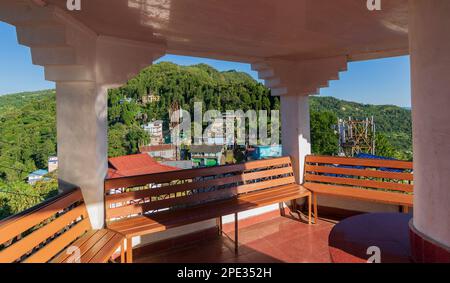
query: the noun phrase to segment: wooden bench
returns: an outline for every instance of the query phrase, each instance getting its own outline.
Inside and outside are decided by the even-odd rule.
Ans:
[[[307,196],[309,205],[309,224],[311,220],[311,193],[296,183],[290,158],[284,157],[273,159],[249,162],[241,164],[175,171],[155,174],[106,180],[105,185],[106,219],[107,227],[126,236],[127,240],[126,258],[128,262],[132,262],[132,237],[163,231],[171,228],[216,218],[219,231],[221,234],[222,216],[235,214],[235,249],[238,250],[238,213],[244,211],[264,206],[291,201],[295,210],[295,200]]]
[[[369,201],[391,204],[402,207],[403,212],[407,213],[409,208],[413,206],[413,166],[412,162],[380,159],[368,159],[322,156],[307,156],[305,160],[304,179],[303,186],[313,193],[314,216],[316,224],[318,218],[317,195],[327,195]]]
[[[0,263],[20,262],[31,263],[42,263],[46,262],[61,263],[79,262],[84,263],[100,263],[107,262],[118,248],[121,248],[123,254],[124,237],[120,234],[108,229],[92,230],[88,215],[80,189],[76,189],[70,192],[62,194],[28,210],[0,221]]]

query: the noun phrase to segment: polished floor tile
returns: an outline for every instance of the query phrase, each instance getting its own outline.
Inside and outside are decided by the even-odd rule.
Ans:
[[[196,242],[156,253],[143,255],[135,259],[135,262],[144,263],[170,262],[185,263],[207,263],[211,262],[218,263],[255,263],[308,262],[315,263],[330,262],[330,258],[328,248],[328,236],[334,224],[320,220],[317,225],[309,225],[292,218],[280,216],[239,229],[239,241],[240,247],[237,255],[234,251],[234,241],[233,243],[234,232],[230,229],[225,229],[228,236],[223,236],[210,240],[200,242]]]

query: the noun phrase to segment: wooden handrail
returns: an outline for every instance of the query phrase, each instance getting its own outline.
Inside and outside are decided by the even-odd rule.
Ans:
[[[413,163],[408,161],[391,160],[381,159],[354,158],[345,157],[327,156],[314,155],[310,155],[306,157],[306,163],[313,163],[334,164],[360,166],[374,167],[383,168],[402,169],[413,170]]]

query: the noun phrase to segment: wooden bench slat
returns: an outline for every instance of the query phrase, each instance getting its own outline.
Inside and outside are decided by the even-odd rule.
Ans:
[[[254,183],[230,188],[222,189],[210,192],[206,192],[180,197],[176,197],[168,199],[138,204],[130,204],[115,208],[110,208],[106,210],[107,218],[108,219],[120,217],[126,215],[141,214],[148,211],[161,209],[177,205],[192,204],[203,201],[230,198],[239,194],[246,193],[264,188],[278,187],[279,186],[294,183],[296,179],[292,176],[289,177],[261,182]]]
[[[31,251],[35,247],[58,232],[81,216],[81,217],[86,218],[87,214],[84,204],[83,204],[69,211],[48,224],[41,228],[36,230],[24,238],[17,242],[9,246],[5,249],[0,252],[0,261],[5,262],[13,262],[18,259],[23,255]]]
[[[122,223],[130,222],[130,225],[120,226],[120,222],[114,222],[107,225],[114,230],[130,236],[136,236],[163,231],[172,227],[184,225],[214,218],[220,216],[259,207],[294,199],[305,196],[306,191],[302,191],[300,186],[297,186],[297,189],[282,193],[282,189],[278,194],[272,194],[268,192],[258,198],[251,198],[251,194],[244,196],[248,199],[241,199],[239,198],[212,204],[212,202],[203,206],[168,212],[162,218],[159,214],[148,216],[140,216],[123,221]]]
[[[236,183],[242,181],[242,177],[238,175],[234,176],[230,176],[216,179],[197,182],[191,182],[187,183],[168,186],[157,188],[146,189],[138,191],[108,195],[106,197],[106,204],[110,205],[113,203],[118,203],[130,201],[145,198],[154,197],[172,194],[181,193],[195,189],[201,189],[209,187],[220,186],[231,183]]]
[[[222,189],[214,191],[201,193],[178,197],[175,197],[161,200],[148,202],[140,204],[128,204],[120,207],[108,209],[107,214],[108,219],[115,218],[126,215],[141,214],[149,211],[162,209],[174,206],[180,205],[184,205],[188,204],[193,205],[200,202],[210,200],[222,198],[229,198],[237,194],[234,189]]]
[[[70,246],[75,246],[79,248],[80,252],[79,256],[80,257],[73,260],[81,261],[82,256],[91,249],[93,245],[101,239],[107,232],[107,231],[102,229],[100,230],[93,230],[94,232],[92,236],[86,235],[84,235]],[[62,259],[62,262],[66,262],[71,255],[72,254],[67,254],[67,249],[63,249],[65,250],[62,252],[66,254],[65,259],[63,255]]]
[[[134,200],[159,196],[184,192],[195,189],[200,189],[217,186],[222,186],[228,184],[256,180],[254,179],[264,178],[286,174],[292,174],[292,167],[284,167],[282,168],[272,169],[244,174],[242,175],[229,176],[210,180],[200,181],[193,181],[188,183],[166,186],[158,188],[145,189],[137,191],[107,195],[105,198],[108,206],[114,203],[125,203]]]
[[[287,177],[281,178],[265,181],[252,183],[244,185],[239,186],[238,189],[238,193],[241,194],[246,193],[257,190],[268,188],[285,185],[295,183],[295,178],[294,176],[291,176]]]
[[[101,262],[107,261],[114,252],[113,248],[121,247],[120,239],[124,239],[123,235],[109,230],[92,230],[83,197],[80,189],[75,189],[71,191],[61,194],[25,211],[0,221],[0,240],[6,245],[0,252],[0,262],[21,262],[30,263],[61,262],[67,261],[72,255],[67,253],[67,248],[74,246],[79,248],[81,255],[85,255],[87,261],[103,260]],[[108,234],[107,239],[103,236]],[[108,239],[112,240],[111,244]]]
[[[206,210],[211,209],[218,211],[221,210],[221,206],[227,206],[231,203],[247,203],[253,199],[262,200],[273,197],[274,195],[277,197],[281,195],[288,194],[292,195],[299,192],[299,185],[293,186],[285,186],[271,189],[267,192],[261,191],[250,193],[246,195],[242,195],[236,198],[209,203],[203,204],[199,206],[194,206],[186,209],[192,211],[198,211],[199,214]],[[138,221],[132,219],[138,219],[137,217],[133,217],[129,219],[126,219],[108,223],[108,227],[123,228],[127,227],[131,227],[135,225],[139,225]],[[177,210],[165,211],[155,214],[149,214],[144,217],[154,218],[162,221],[167,218],[171,218],[175,213],[180,213],[180,217],[184,213],[185,209],[181,209]]]
[[[361,187],[383,189],[396,191],[409,192],[413,192],[413,186],[408,184],[402,184],[398,183],[386,182],[367,180],[354,179],[350,178],[332,177],[320,175],[305,174],[305,181],[314,181],[319,182],[336,184],[357,186]]]
[[[60,251],[66,247],[67,243],[71,243],[79,237],[86,232],[91,229],[90,222],[89,224],[89,219],[86,218],[76,224],[67,231],[48,244],[26,259],[24,262],[29,263],[40,263],[49,261],[51,258],[55,256],[55,251]]]
[[[307,164],[306,163],[305,168],[305,172],[324,173],[350,176],[370,177],[377,178],[393,179],[398,180],[413,181],[413,176],[411,173],[407,173],[391,172],[375,170],[360,169],[342,168],[331,166],[319,166]]]
[[[375,167],[382,168],[405,169],[412,170],[413,168],[412,162],[395,160],[377,159],[352,158],[346,157],[322,156],[310,155],[305,158],[306,163],[315,163],[334,164],[347,165],[360,166]]]
[[[0,222],[0,244],[6,242],[11,239],[35,226],[45,220],[51,217],[60,211],[81,200],[82,200],[81,190],[77,189],[65,195],[57,197],[47,202],[40,206],[35,207],[21,214],[15,215]]]
[[[243,172],[249,170],[260,168],[265,168],[273,166],[290,165],[291,162],[289,157],[282,157],[273,159],[255,161],[233,165],[228,165],[204,168],[183,170],[167,172],[145,175],[105,180],[105,190],[107,191],[120,188],[141,186],[152,183],[164,183],[181,179],[188,179],[211,176],[236,172]]]
[[[318,156],[310,155],[305,158],[304,186],[313,192],[313,200],[315,222],[317,223],[318,219],[318,210],[317,195],[325,195],[391,204],[402,206],[402,212],[407,212],[404,206],[412,205],[413,197],[413,163],[406,161],[379,159],[355,158],[327,156]]]
[[[305,183],[303,186],[314,193],[318,193],[324,195],[337,196],[356,199],[370,201],[380,202],[397,205],[404,205],[413,206],[413,195],[411,195],[400,193],[385,192],[381,191],[366,189],[355,188],[338,186],[332,186],[323,184],[311,183]]]
[[[298,193],[299,189],[301,189],[300,185],[293,184],[270,189],[269,191],[264,190],[260,191],[253,192],[249,194],[239,196],[239,198],[235,200],[238,202],[240,199],[246,201],[255,198],[262,200],[275,194],[276,196],[285,194],[286,193],[290,194],[294,193]],[[138,217],[133,217],[131,218],[125,219],[107,223],[109,227],[114,227],[114,230],[120,229],[128,227],[138,226],[139,222]],[[207,204],[203,204],[199,207],[192,207],[188,209],[198,211],[198,213],[202,213],[203,209],[211,207],[217,210],[219,210],[223,203],[221,200],[216,202]],[[173,214],[177,211],[184,211],[184,209],[179,210],[175,210],[162,212],[157,213],[157,216],[149,215],[144,217],[157,217],[157,219],[163,220],[167,217],[173,217]],[[226,200],[227,206],[230,200]]]
[[[264,191],[259,191],[251,193],[245,196],[245,197],[249,198],[254,197],[263,198],[268,195],[275,194],[279,194],[283,193],[287,191],[290,193],[298,191],[299,187],[298,185],[290,185],[288,186],[283,186],[271,189],[269,192]],[[134,217],[130,218],[113,222],[108,222],[108,226],[110,225],[114,225],[114,227],[124,227],[136,225],[135,221],[128,221],[136,218]],[[222,205],[224,201],[218,201],[216,202],[203,204],[200,206],[194,206],[187,209],[200,211],[204,208],[213,207],[217,209]],[[183,209],[177,210],[158,212],[156,217],[159,219],[164,219],[166,216],[169,217],[176,211],[183,211]],[[230,200],[225,200],[226,203],[229,203]],[[155,217],[150,214],[148,217]],[[239,202],[238,198],[234,200]],[[238,197],[241,198],[245,195]]]
[[[81,250],[85,245],[86,242],[90,239],[96,234],[96,230],[89,230],[89,231],[85,233],[82,237],[76,240],[73,244],[75,246],[79,247],[81,252]],[[67,253],[67,249],[63,249],[56,257],[51,260],[52,263],[64,263],[71,255]]]
[[[256,201],[261,201],[267,198],[277,197],[280,198],[284,195],[287,194],[298,193],[301,189],[300,185],[295,184],[291,184],[293,185],[286,185],[273,188],[266,190],[257,191],[246,194],[243,194],[239,195],[238,200],[245,201],[251,201],[256,198]]]
[[[123,235],[108,229],[100,229],[98,230],[91,230],[89,231],[71,245],[79,248],[80,253],[78,258],[72,258],[74,262],[87,263],[102,263],[107,262],[116,249],[120,247],[124,239]],[[58,256],[51,261],[54,263],[67,263],[67,260],[73,256],[67,253],[65,248]]]
[[[250,209],[250,208],[249,207],[258,207],[265,206],[272,204],[281,203],[299,198],[306,196],[305,192],[300,190],[298,190],[294,192],[287,192],[281,193],[277,195],[268,195],[263,198],[256,199],[244,198],[239,198],[239,202],[242,209],[239,210],[239,212],[244,211]],[[250,206],[248,207],[245,207],[245,205],[246,205]]]
[[[244,203],[240,202],[236,202],[234,206],[224,206],[224,209],[218,210],[211,210],[212,212],[207,214],[203,214],[193,213],[193,217],[183,221],[174,216],[168,219],[163,225],[160,223],[152,223],[148,227],[145,223],[138,226],[131,227],[123,230],[117,230],[129,236],[135,236],[144,235],[150,233],[160,232],[171,228],[197,222],[214,218],[223,215],[231,214],[248,210],[280,202],[294,199],[299,198],[304,195],[298,194],[289,194],[291,195],[286,195],[281,199],[277,198],[267,199],[263,202]]]
[[[108,260],[115,251],[120,247],[124,240],[123,236],[117,233],[109,232],[114,234],[114,236],[104,245],[97,252],[90,260],[89,262],[92,263],[100,263],[107,262]]]
[[[242,177],[243,181],[251,181],[259,179],[277,176],[282,175],[293,174],[293,172],[292,167],[288,166],[290,167],[285,167],[273,169],[259,171],[253,172],[247,172],[243,174],[242,173]]]
[[[101,238],[91,245],[89,249],[81,256],[81,262],[87,263],[91,261],[94,256],[117,234],[113,233],[109,233],[109,230],[105,229],[99,230],[101,231],[106,231],[104,232]]]

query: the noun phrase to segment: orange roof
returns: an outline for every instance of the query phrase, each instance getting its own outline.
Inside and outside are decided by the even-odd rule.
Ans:
[[[108,171],[108,179],[141,175],[158,173],[170,171],[181,170],[178,168],[174,167],[160,164],[147,154],[137,154],[133,155],[129,155],[111,158],[109,158]]]

